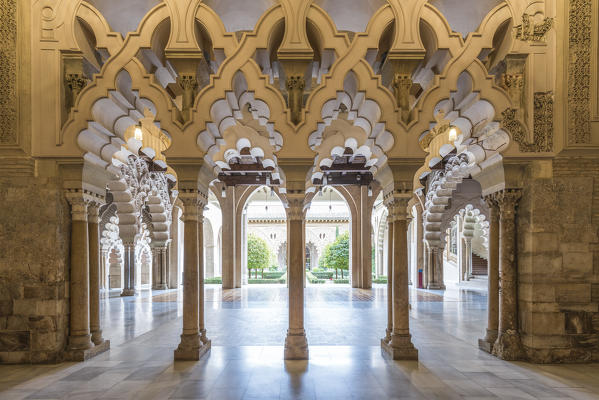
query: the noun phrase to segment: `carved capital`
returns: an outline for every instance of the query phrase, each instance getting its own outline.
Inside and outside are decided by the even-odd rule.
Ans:
[[[288,208],[286,209],[287,215],[287,219],[291,221],[298,221],[304,220],[304,203],[303,199],[288,199]]]
[[[83,191],[68,191],[65,195],[66,198],[71,207],[71,211],[72,221],[79,221],[88,222],[88,207],[90,200],[84,195]]]
[[[515,213],[516,208],[520,199],[522,195],[522,189],[505,189],[495,193],[491,195],[498,206],[501,213],[501,218],[512,218]]]
[[[305,81],[303,75],[289,75],[286,82],[286,86],[288,93],[288,103],[291,114],[291,119],[294,124],[298,124],[301,119],[301,110],[303,106],[303,93],[305,86]]]
[[[93,223],[98,224],[100,223],[100,217],[99,213],[100,207],[103,205],[99,202],[95,201],[90,201],[88,205],[88,219],[89,223]]]

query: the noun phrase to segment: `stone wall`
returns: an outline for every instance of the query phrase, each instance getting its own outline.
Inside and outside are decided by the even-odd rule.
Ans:
[[[581,362],[599,359],[599,277],[598,210],[599,160],[570,158],[551,161],[533,162],[529,170],[518,212],[519,311],[523,343],[531,361],[543,363],[556,362]]]
[[[62,191],[62,184],[52,179],[38,179],[31,177],[0,177],[0,241],[2,248],[0,255],[0,363],[54,362],[59,360],[66,344],[69,313],[68,287],[69,277],[69,252],[70,212]]]

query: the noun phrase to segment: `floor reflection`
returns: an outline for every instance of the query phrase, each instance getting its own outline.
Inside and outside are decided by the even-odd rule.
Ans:
[[[310,361],[283,361],[283,346],[287,323],[287,287],[280,285],[271,287],[256,286],[224,291],[215,285],[206,287],[206,324],[213,346],[210,354],[198,362],[172,362],[173,350],[178,344],[181,331],[181,293],[177,291],[143,291],[136,297],[123,298],[108,293],[102,304],[104,335],[114,343],[111,350],[86,363],[63,363],[58,365],[0,366],[0,399],[128,399],[381,399],[402,398],[425,399],[498,398],[544,399],[599,398],[599,365],[542,366],[503,362],[477,349],[477,339],[483,335],[486,324],[486,295],[483,288],[474,285],[451,287],[444,291],[410,290],[412,338],[420,354],[420,362],[393,362],[382,358],[379,341],[386,327],[386,285],[378,285],[371,291],[332,286],[307,286],[306,291],[306,330],[310,347]]]

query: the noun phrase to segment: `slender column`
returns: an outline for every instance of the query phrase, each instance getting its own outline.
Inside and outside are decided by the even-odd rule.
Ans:
[[[287,243],[288,265],[289,311],[289,327],[285,341],[284,358],[288,360],[299,360],[308,359],[308,345],[304,328],[304,258],[305,244],[303,238],[303,199],[290,199],[287,214],[287,225],[288,239]]]
[[[107,276],[107,266],[108,252],[104,249],[102,249],[100,255],[100,289],[107,289],[108,287],[106,278]]]
[[[223,199],[222,220],[222,243],[224,244],[221,248],[222,272],[222,289],[231,289],[236,287],[236,279],[235,262],[236,258],[235,239],[236,238],[235,231],[235,187],[231,186],[226,186],[226,198]]]
[[[136,264],[135,247],[134,243],[128,242],[129,243],[123,242],[123,247],[124,251],[123,258],[124,271],[123,284],[123,289],[120,296],[134,296],[136,293],[136,281],[135,276]]]
[[[174,206],[172,211],[171,236],[172,239],[170,243],[169,258],[168,283],[168,287],[171,289],[178,289],[179,284],[178,280],[179,260],[179,242],[180,238],[179,229],[179,208]]]
[[[81,193],[68,193],[67,198],[71,206],[72,223],[71,226],[71,245],[70,294],[70,332],[68,350],[75,351],[85,350],[93,347],[89,326],[89,267],[88,212],[88,202]]]
[[[505,360],[516,360],[522,358],[524,353],[518,329],[517,284],[516,245],[515,239],[516,231],[515,220],[517,204],[521,196],[521,191],[516,189],[506,189],[494,195],[500,209],[499,228],[499,274],[500,278],[499,285],[499,314],[498,337],[493,347],[493,354]]]
[[[489,235],[489,241],[488,276],[488,323],[485,338],[479,340],[479,348],[487,352],[491,353],[494,344],[497,339],[498,333],[499,288],[499,211],[498,206],[491,195],[485,198],[488,206],[490,218]]]
[[[99,230],[99,204],[91,202],[88,207],[89,250],[89,295],[90,317],[90,324],[91,340],[95,345],[99,345],[104,341],[100,324],[100,253]]]
[[[199,326],[200,289],[199,246],[199,234],[198,229],[200,216],[198,206],[198,191],[190,190],[185,192],[180,193],[180,197],[185,207],[183,219],[184,221],[184,264],[183,287],[183,330],[180,343],[174,354],[175,360],[199,360],[202,355],[210,348],[201,341]]]
[[[152,280],[152,290],[164,290],[168,288],[166,281],[166,267],[167,269],[166,261],[167,249],[165,245],[159,242],[156,246],[151,248],[152,254],[153,273]]]
[[[204,281],[205,270],[204,249],[204,230],[203,226],[204,222],[203,211],[203,204],[198,212],[198,241],[199,279],[199,325],[200,339],[204,347],[209,348],[211,347],[211,341],[207,338],[205,324],[205,320]]]
[[[466,272],[467,270],[466,276],[466,280],[469,280],[473,278],[472,269],[472,238],[466,236],[465,241],[465,250]]]
[[[417,259],[417,265],[416,272],[418,275],[418,270],[422,269],[423,278],[423,287],[426,287],[426,263],[425,248],[423,234],[423,217],[421,203],[417,203],[416,208],[416,215],[415,226],[416,232],[417,254],[416,261]],[[415,286],[418,286],[418,276],[412,278],[416,281]]]
[[[427,289],[436,290],[441,290],[445,289],[445,285],[443,283],[443,248],[435,247],[430,248],[429,267],[430,274]]]
[[[360,226],[361,230],[360,235],[361,239],[361,270],[362,274],[361,281],[361,288],[368,289],[372,288],[372,226],[370,218],[370,212],[368,192],[368,186],[364,185],[360,185],[360,204],[361,208],[360,213]]]
[[[418,360],[418,350],[413,346],[409,329],[409,298],[408,275],[407,243],[407,221],[406,217],[407,199],[401,198],[396,201],[395,218],[393,230],[393,278],[392,286],[393,304],[393,327],[391,336],[391,340],[388,344],[384,342],[382,344],[385,351],[393,360]]]
[[[382,341],[383,342],[390,343],[393,326],[393,256],[393,233],[394,225],[392,215],[390,211],[387,218],[388,222],[388,257],[387,280],[388,280],[387,287],[387,325],[386,334]]]

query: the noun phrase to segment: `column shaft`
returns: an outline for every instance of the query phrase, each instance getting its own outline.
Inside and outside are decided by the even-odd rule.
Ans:
[[[200,215],[198,218],[198,253],[199,269],[198,273],[199,279],[199,325],[200,339],[204,346],[210,347],[211,341],[207,338],[205,324],[205,312],[204,289],[204,277],[205,273],[204,252],[204,241],[203,228],[204,218]]]
[[[235,188],[232,186],[226,186],[226,198],[223,199],[222,220],[222,244],[221,249],[222,271],[222,289],[231,289],[236,287],[236,273],[235,269],[236,251],[235,246],[234,246],[236,237],[235,232]]]
[[[200,338],[199,325],[200,292],[199,243],[199,237],[198,226],[199,228],[198,200],[192,196],[183,200],[185,205],[184,216],[184,260],[183,283],[183,330],[180,343],[174,354],[175,360],[198,360],[207,351],[208,347],[203,344]]]
[[[516,232],[515,221],[515,209],[520,196],[520,190],[506,190],[498,193],[496,198],[500,208],[499,229],[499,274],[500,278],[499,285],[499,314],[498,337],[493,347],[493,354],[505,360],[517,360],[523,356],[523,350],[519,334],[518,327],[517,286],[516,249],[515,236]]]
[[[409,329],[409,289],[408,282],[407,231],[406,210],[407,202],[402,199],[397,206],[393,230],[393,272],[392,291],[393,303],[393,325],[390,343],[382,342],[383,350],[394,360],[418,360],[418,350],[413,346]]]
[[[87,204],[80,198],[76,199],[71,199],[72,214],[71,237],[71,260],[70,283],[70,325],[69,350],[84,350],[92,347],[89,325],[89,249],[87,211]]]
[[[386,334],[383,341],[388,342],[391,340],[391,336],[393,327],[393,248],[394,232],[393,234],[394,225],[391,214],[389,214],[388,219],[388,260],[387,277],[388,281],[387,286],[387,325]]]
[[[489,208],[490,222],[489,230],[488,263],[488,322],[486,334],[484,339],[479,339],[479,348],[480,348],[490,353],[498,335],[498,321],[499,299],[499,211],[495,202],[487,197],[487,203]]]
[[[102,331],[100,325],[100,253],[99,230],[99,207],[97,204],[89,205],[89,221],[88,225],[89,233],[89,295],[90,317],[90,322],[91,340],[96,345],[101,344],[104,340],[102,336]]]
[[[303,236],[303,209],[301,205],[294,205],[292,210],[288,211],[287,227],[288,231],[288,273],[289,307],[289,327],[285,343],[285,359],[308,359],[308,347],[304,327],[304,256],[305,246]]]
[[[135,268],[136,270],[135,244],[131,243],[123,243],[123,247],[124,251],[123,257],[124,269],[123,288],[121,296],[131,296],[135,295],[136,291]]]

